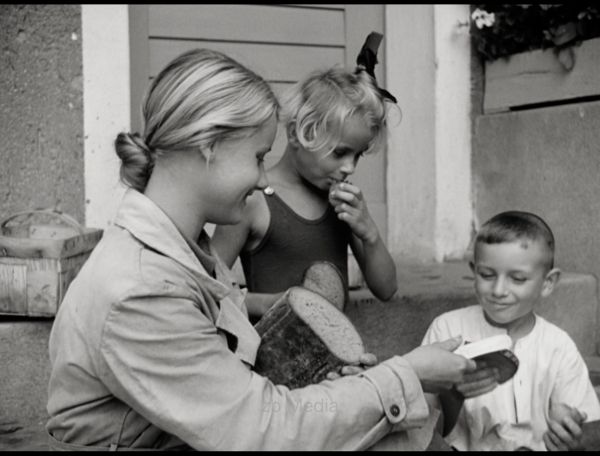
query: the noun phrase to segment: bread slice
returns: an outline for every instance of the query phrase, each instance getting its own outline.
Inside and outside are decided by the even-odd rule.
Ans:
[[[474,360],[480,364],[484,364],[489,367],[495,367],[498,369],[500,376],[498,383],[503,383],[510,379],[516,373],[519,363],[518,359],[511,350],[512,348],[512,339],[507,335],[496,335],[471,343],[467,342],[456,349],[454,353],[461,355]]]
[[[306,269],[303,276],[302,286],[321,295],[334,305],[338,309],[343,311],[347,297],[347,287],[340,271],[334,264],[324,261],[316,262]]]
[[[330,371],[338,371],[343,365],[357,365],[361,355],[366,352],[362,339],[352,323],[339,309],[321,295],[303,287],[292,287],[268,310],[255,327],[262,339],[258,350],[254,368],[256,372],[267,377],[275,383],[293,388],[297,388],[322,381]]]

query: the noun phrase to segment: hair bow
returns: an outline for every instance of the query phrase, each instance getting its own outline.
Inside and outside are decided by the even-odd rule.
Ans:
[[[357,62],[357,72],[364,70],[376,81],[374,70],[375,66],[378,62],[377,57],[377,52],[380,44],[383,38],[382,34],[375,32],[371,32],[367,37],[357,57],[356,64]],[[383,97],[394,103],[397,103],[396,98],[386,90],[378,86],[377,85],[379,91]]]

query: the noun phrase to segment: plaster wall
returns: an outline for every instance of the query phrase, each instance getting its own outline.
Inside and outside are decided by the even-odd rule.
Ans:
[[[386,5],[385,15],[386,77],[387,88],[397,97],[402,119],[392,115],[388,123],[390,131],[386,173],[388,218],[388,246],[394,258],[401,262],[437,262],[462,259],[470,241],[472,222],[470,159],[471,150],[470,45],[468,30],[464,25],[469,22],[469,5]]]
[[[436,174],[435,259],[438,262],[462,259],[470,243],[472,218],[471,183],[470,165],[471,159],[471,147],[470,92],[471,88],[470,71],[470,38],[467,27],[463,25],[469,23],[469,5],[449,4],[447,5],[435,5],[434,10],[436,74],[435,93],[436,124],[435,143]]]
[[[556,264],[564,270],[587,273],[600,277],[600,243],[598,233],[600,222],[600,128],[600,102],[583,103],[516,112],[479,116],[475,123],[472,169],[475,205],[478,225],[497,212],[512,209],[531,211],[543,217],[553,229],[556,239]]]
[[[386,5],[385,23],[386,75],[387,89],[397,97],[402,116],[390,116],[386,177],[388,210],[388,247],[394,258],[403,261],[417,260],[425,262],[432,261],[435,257],[434,233],[436,192],[435,187],[435,79],[433,17],[433,5]]]
[[[85,137],[84,145],[85,157],[85,167],[84,174],[86,198],[85,215],[86,225],[92,227],[105,228],[112,223],[125,188],[119,181],[119,173],[120,161],[115,153],[114,142],[119,132],[130,130],[130,79],[128,5],[109,5],[87,4],[82,6],[81,14],[83,42],[83,83],[85,95],[83,118]]]
[[[81,38],[81,5],[21,5],[5,4],[0,6],[0,142],[0,218],[22,210],[45,207],[55,207],[74,216],[80,222],[84,222],[83,146],[83,94]]]

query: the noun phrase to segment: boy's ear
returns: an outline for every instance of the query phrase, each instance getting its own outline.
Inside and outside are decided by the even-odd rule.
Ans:
[[[541,292],[541,296],[545,298],[550,295],[553,291],[560,278],[561,274],[561,270],[558,268],[554,268],[548,272],[545,277]]]

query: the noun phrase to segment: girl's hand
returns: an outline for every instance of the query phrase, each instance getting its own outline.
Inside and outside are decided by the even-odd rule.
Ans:
[[[335,209],[339,219],[349,224],[354,234],[364,242],[369,243],[375,243],[378,238],[379,234],[378,230],[368,211],[361,189],[353,184],[346,182],[340,182],[331,186],[329,197],[329,201]]]

